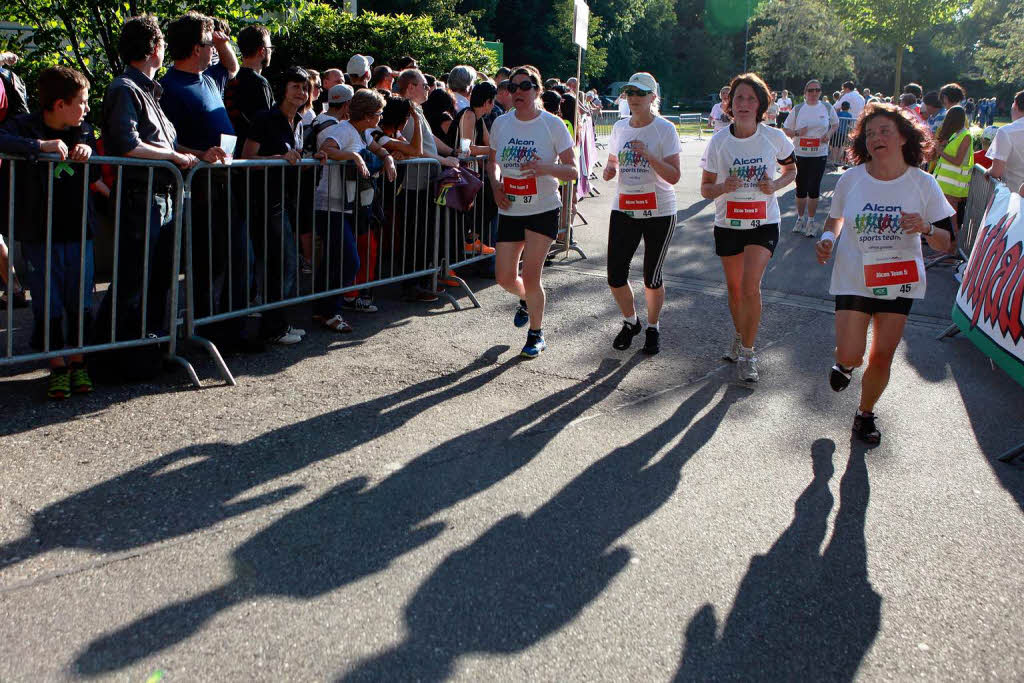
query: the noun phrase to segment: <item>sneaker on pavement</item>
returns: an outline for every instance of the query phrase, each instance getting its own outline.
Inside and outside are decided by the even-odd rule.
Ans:
[[[864,414],[857,412],[854,418],[852,429],[854,436],[864,442],[871,445],[876,445],[880,443],[881,435],[875,423],[876,415],[872,412]]]
[[[804,216],[798,216],[795,221],[792,230],[793,233],[798,233],[804,231],[804,226],[805,220]]]
[[[622,328],[613,340],[613,348],[617,350],[627,350],[631,345],[634,337],[640,334],[644,327],[638,322],[634,324],[623,320]]]
[[[71,385],[70,374],[66,368],[56,368],[51,370],[48,380],[47,397],[52,400],[62,400],[68,398],[71,394]]]
[[[289,328],[288,330],[276,337],[271,338],[268,343],[283,345],[292,345],[302,341],[302,336],[294,333],[290,330],[293,328]]]
[[[460,287],[461,285],[454,270],[448,270],[447,274],[438,278],[438,283],[447,287]]]
[[[70,388],[72,393],[77,394],[84,394],[91,393],[94,389],[93,383],[85,365],[72,365],[70,372]]]
[[[518,328],[523,327],[529,323],[529,313],[526,307],[522,305],[518,305],[514,317],[514,326]]]
[[[300,338],[306,335],[306,329],[296,328],[289,325],[287,332],[291,334],[299,336]]]
[[[301,271],[301,275],[312,275],[313,271],[311,261],[300,255]]]
[[[805,220],[804,229],[804,236],[814,238],[817,234],[817,229],[814,218],[809,217]]]
[[[830,385],[833,391],[840,392],[846,389],[850,384],[852,377],[853,369],[847,369],[837,363],[832,366],[829,376]]]
[[[354,330],[349,323],[343,319],[343,318],[339,313],[330,318],[322,320],[322,323],[325,327],[339,333],[350,333]]]
[[[648,327],[646,330],[646,339],[642,350],[645,354],[654,355],[660,351],[660,331],[653,327]]]
[[[342,299],[342,309],[347,310],[364,313],[374,313],[378,311],[378,307],[373,304],[372,300],[364,296],[360,296],[351,299],[345,298]]]
[[[528,359],[536,359],[546,348],[546,343],[542,334],[531,334],[527,335],[527,341],[521,352],[521,356]]]
[[[759,380],[758,363],[757,359],[752,350],[743,349],[737,360],[737,377],[739,381],[751,385],[757,383]]]
[[[734,363],[738,360],[742,343],[739,333],[735,333],[728,351],[723,355],[723,359]]]

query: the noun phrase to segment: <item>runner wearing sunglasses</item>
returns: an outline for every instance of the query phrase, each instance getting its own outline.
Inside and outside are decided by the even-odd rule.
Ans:
[[[539,102],[541,76],[533,67],[520,67],[512,71],[508,88],[513,100],[513,109],[495,120],[491,127],[488,173],[496,202],[499,208],[496,266],[496,278],[499,285],[520,299],[514,318],[515,327],[530,326],[521,355],[527,359],[536,358],[546,347],[542,329],[545,295],[541,282],[541,271],[550,246],[557,235],[561,202],[558,180],[577,180],[578,172],[573,139],[562,119],[542,109]],[[522,259],[522,276],[518,274]]]
[[[809,80],[804,89],[805,102],[796,106],[788,118],[784,129],[786,134],[794,140],[797,173],[796,178],[796,197],[797,219],[792,229],[794,233],[802,231],[808,237],[816,236],[815,216],[820,194],[820,186],[825,171],[830,139],[832,134],[839,126],[838,116],[831,104],[820,100],[821,86],[819,80]]]
[[[781,130],[760,124],[770,102],[770,92],[762,79],[752,72],[734,78],[730,86],[730,96],[726,104],[726,112],[733,120],[732,124],[712,136],[701,160],[702,169],[701,196],[715,200],[716,210],[714,233],[716,254],[721,257],[728,291],[728,301],[736,334],[724,359],[737,363],[738,379],[748,385],[756,383],[759,377],[754,347],[761,316],[761,279],[778,243],[780,212],[775,192],[794,181],[795,173],[793,144]],[[780,165],[782,169],[781,175],[776,174]]]
[[[922,235],[933,249],[943,252],[950,246],[953,211],[934,176],[919,168],[922,161],[929,158],[935,141],[915,115],[892,104],[868,103],[852,135],[848,154],[854,166],[839,179],[831,201],[830,214],[815,252],[822,265],[836,252],[829,292],[835,296],[836,362],[829,373],[832,390],[843,391],[850,383],[854,369],[863,363],[869,324],[873,326],[872,344],[862,382],[860,403],[853,422],[853,435],[870,444],[878,444],[882,436],[875,423],[874,407],[888,383],[891,365],[914,300],[924,298],[926,281],[921,245]]]
[[[608,161],[603,173],[605,182],[619,176],[617,195],[610,218],[608,245],[608,282],[613,296],[624,318],[622,328],[613,341],[613,348],[620,350],[628,349],[634,337],[643,330],[636,311],[633,293],[628,280],[630,263],[642,239],[645,245],[643,271],[648,324],[643,352],[653,355],[660,350],[660,314],[665,298],[662,267],[675,228],[676,208],[674,185],[680,178],[680,140],[675,126],[659,115],[656,106],[658,86],[652,74],[641,72],[632,75],[622,92],[630,106],[631,117],[615,123],[610,136]]]

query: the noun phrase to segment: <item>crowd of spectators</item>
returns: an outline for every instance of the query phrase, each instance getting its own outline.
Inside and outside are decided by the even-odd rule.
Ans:
[[[194,316],[201,318],[290,299],[301,293],[354,287],[375,280],[378,249],[392,249],[405,273],[436,268],[428,251],[406,248],[393,237],[381,245],[380,215],[398,225],[397,233],[424,245],[434,240],[433,184],[442,169],[460,166],[460,157],[488,154],[491,123],[511,107],[507,67],[491,77],[463,64],[440,76],[423,72],[414,56],[404,56],[390,65],[376,63],[372,55],[354,54],[345,66],[320,70],[290,65],[273,85],[263,74],[275,56],[271,32],[258,24],[244,27],[233,43],[227,23],[191,10],[162,27],[152,15],[133,16],[123,24],[117,45],[126,68],[108,86],[94,129],[87,121],[89,83],[81,73],[66,67],[46,68],[38,79],[40,111],[29,113],[24,86],[9,67],[17,57],[0,56],[0,152],[34,159],[42,152],[81,162],[95,155],[170,162],[186,177],[194,173],[190,202]],[[38,201],[17,201],[14,230],[33,274],[27,283],[35,319],[31,347],[51,350],[165,334],[174,263],[177,178],[168,168],[125,165],[114,173],[100,165],[61,164],[48,198],[47,164],[17,164],[16,183]],[[200,333],[226,346],[250,350],[302,342],[305,331],[291,324],[295,311],[279,307],[203,326]],[[117,197],[118,231],[113,282],[96,307],[93,302],[95,270],[93,236]],[[348,314],[377,312],[370,289],[314,300],[314,321],[338,333],[352,332]],[[81,355],[50,359],[49,397],[58,399],[93,389]],[[549,82],[544,100],[569,122],[601,107],[595,91],[580,99],[577,80]],[[446,245],[451,258],[493,255],[492,236],[464,229],[457,244]],[[430,277],[401,283],[407,300],[429,302],[439,299]],[[407,194],[402,202],[384,206],[381,182]],[[231,163],[236,160],[284,160],[246,172]],[[6,288],[19,306],[26,302],[25,293],[16,276]],[[325,168],[297,164],[302,158],[351,162]],[[46,211],[53,209],[51,252],[46,254]],[[7,247],[0,240],[0,274],[7,276]],[[82,193],[81,168],[89,168],[91,192]],[[48,271],[51,309],[42,310]],[[439,284],[457,285],[450,270]],[[84,284],[83,310],[78,310],[79,284]],[[2,163],[0,172],[10,175],[11,163]]]

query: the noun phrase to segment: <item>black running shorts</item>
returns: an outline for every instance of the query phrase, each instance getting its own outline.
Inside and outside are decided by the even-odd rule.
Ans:
[[[909,315],[914,299],[905,297],[898,297],[894,299],[884,299],[854,295],[837,295],[835,299],[835,311],[848,310],[861,312],[870,315],[877,313],[893,313],[905,315]]]
[[[767,249],[773,254],[778,243],[779,237],[779,225],[774,223],[751,229],[737,229],[714,226],[715,250],[716,254],[721,257],[741,254],[747,245],[754,245],[761,246]]]
[[[554,209],[550,211],[537,214],[522,216],[514,216],[499,214],[498,221],[498,227],[497,242],[521,242],[525,240],[525,231],[529,230],[546,236],[553,240],[558,236],[560,209]]]

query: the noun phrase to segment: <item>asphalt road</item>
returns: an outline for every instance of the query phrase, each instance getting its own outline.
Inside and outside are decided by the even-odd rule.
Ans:
[[[55,405],[42,401],[42,372],[20,369],[0,376],[0,452],[4,461],[0,512],[0,681],[88,679],[189,681],[254,680],[1022,680],[1024,604],[1019,582],[1024,559],[1024,467],[996,463],[998,453],[1024,440],[1024,392],[963,339],[934,341],[947,320],[954,285],[947,270],[929,272],[928,300],[916,307],[878,412],[884,443],[871,451],[850,440],[858,384],[841,395],[828,389],[833,319],[826,269],[813,262],[811,240],[788,234],[793,190],[785,194],[783,240],[766,276],[761,385],[753,391],[732,385],[730,367],[717,359],[731,336],[722,280],[711,242],[711,209],[697,194],[699,143],[687,143],[678,195],[682,217],[665,270],[669,300],[663,318],[663,353],[651,358],[610,348],[620,321],[604,280],[604,243],[611,192],[580,205],[590,224],[575,233],[588,258],[560,261],[547,271],[549,350],[535,363],[515,359],[523,335],[511,325],[514,301],[485,279],[471,279],[482,309],[404,305],[390,289],[379,294],[380,314],[354,317],[355,334],[343,337],[312,329],[303,344],[258,355],[228,356],[239,386],[222,387],[208,361],[193,355],[206,386],[194,391],[175,373],[148,384],[101,388],[92,396]]]

